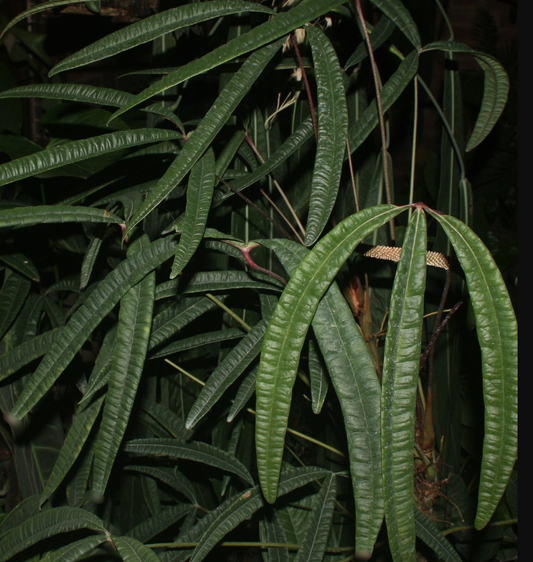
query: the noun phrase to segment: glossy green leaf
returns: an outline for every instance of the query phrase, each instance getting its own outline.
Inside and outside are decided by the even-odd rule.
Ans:
[[[55,66],[50,72],[49,76],[68,70],[89,64],[117,54],[177,30],[192,26],[208,20],[242,12],[261,12],[269,14],[274,13],[270,8],[241,0],[213,0],[208,3],[189,4],[164,11],[128,26],[111,34],[66,58]]]
[[[412,51],[402,62],[396,71],[383,86],[381,94],[383,110],[385,113],[392,105],[409,84],[416,74],[418,69],[418,51]],[[364,141],[370,134],[378,124],[379,118],[375,100],[373,100],[365,110],[362,116],[354,122],[351,122],[349,128],[349,135],[350,149],[353,153]]]
[[[93,479],[93,490],[98,494],[104,494],[109,476],[127,427],[143,371],[150,338],[155,292],[155,272],[151,272],[140,282],[129,289],[121,299],[118,327],[115,343],[103,415],[99,430],[95,453]],[[129,256],[139,255],[148,245],[148,238],[145,236],[132,246],[128,252]]]
[[[2,31],[1,37],[5,34],[14,26],[21,21],[29,17],[41,12],[50,10],[58,7],[79,3],[79,0],[48,0],[47,2],[38,4],[33,6],[29,9],[24,11],[10,21],[8,25],[6,25]]]
[[[243,331],[238,328],[229,328],[212,332],[207,332],[179,340],[164,347],[156,353],[150,356],[151,359],[157,358],[192,349],[202,346],[207,346],[211,344],[227,341],[243,337],[244,335]]]
[[[179,472],[177,471],[171,474],[167,471],[148,466],[127,465],[124,469],[147,475],[158,480],[169,487],[181,493],[190,500],[192,504],[197,504],[196,493],[193,484]]]
[[[135,96],[123,91],[89,85],[77,84],[56,84],[34,84],[26,86],[20,86],[6,91],[0,92],[0,99],[11,98],[37,98],[63,100],[102,105],[106,106],[119,107],[131,102]],[[143,108],[142,111],[155,114],[165,118],[182,129],[182,124],[175,114],[160,104],[156,103]]]
[[[86,388],[82,398],[77,405],[82,410],[90,404],[93,398],[100,389],[108,383],[116,336],[118,326],[115,324],[106,334],[97,357]]]
[[[239,56],[260,48],[286,35],[306,23],[314,20],[340,5],[345,0],[315,0],[311,3],[306,1],[289,10],[278,15],[247,33],[238,36],[199,59],[189,63],[172,72],[139,94],[134,103],[126,105],[113,116],[116,117],[148,99],[195,76],[197,76],[234,59]],[[249,60],[255,63],[256,59],[253,55]],[[265,53],[264,49],[254,54]]]
[[[415,210],[408,226],[392,291],[383,365],[381,415],[382,440],[383,490],[387,529],[390,547],[395,562],[412,561],[415,557],[415,528],[413,512],[414,505],[413,494],[414,484],[413,453],[415,432],[416,394],[419,373],[426,271],[427,239],[425,213],[420,209]]]
[[[235,418],[246,405],[254,393],[255,391],[257,367],[254,367],[244,378],[239,387],[229,411],[227,419],[228,422],[232,422]]]
[[[26,384],[12,412],[15,417],[22,418],[31,410],[64,370],[87,338],[100,322],[112,309],[129,289],[143,279],[147,274],[169,258],[174,253],[175,243],[172,239],[167,238],[157,240],[141,253],[125,260],[102,281],[61,330],[61,337],[57,338],[38,368]]]
[[[372,48],[374,52],[391,36],[395,28],[394,23],[386,17],[382,16],[377,24],[373,28],[369,30]],[[355,52],[349,58],[344,67],[345,69],[358,64],[368,57],[368,49],[365,41],[359,44]],[[367,22],[367,28],[371,27]]]
[[[208,378],[190,411],[186,421],[186,427],[190,429],[196,425],[200,419],[208,413],[211,408],[231,385],[259,355],[266,328],[266,322],[260,321],[231,351]]]
[[[291,398],[291,392],[298,366],[301,350],[308,330],[319,303],[339,269],[363,238],[404,210],[390,205],[383,205],[364,210],[344,220],[322,239],[304,259],[293,274],[281,297],[270,322],[264,339],[256,387],[257,402],[256,433],[256,443],[258,470],[262,488],[267,500],[271,503],[275,500]]]
[[[301,542],[295,562],[321,562],[324,556],[329,536],[336,498],[336,478],[334,474],[330,474],[323,482],[320,490],[315,499],[312,512],[308,520],[307,527],[303,541]]]
[[[0,562],[6,562],[20,552],[41,541],[59,534],[82,529],[92,530],[101,533],[106,532],[100,519],[88,511],[71,507],[60,507],[43,511],[27,520],[4,536],[2,540],[2,551],[0,555]]]
[[[74,417],[70,428],[50,476],[47,481],[39,500],[41,506],[47,501],[64,479],[78,458],[88,438],[94,424],[102,408],[104,398],[103,396],[93,401],[87,408],[82,411],[78,411]]]
[[[251,172],[244,175],[231,182],[232,187],[236,191],[240,191],[251,185],[264,177],[281,165],[307,141],[313,137],[313,127],[311,118],[307,117],[299,126],[289,137],[266,161]],[[225,192],[218,192],[214,198],[214,205],[219,204],[234,193],[229,190]]]
[[[268,511],[265,510],[265,516],[261,521],[262,528],[259,529],[263,532],[261,536],[261,541],[276,544],[288,544],[288,542],[284,527],[276,509],[271,509]],[[288,562],[290,561],[288,548],[271,547],[267,549],[268,558],[268,562]]]
[[[316,414],[320,414],[326,397],[329,385],[328,380],[324,366],[314,340],[310,338],[309,342],[308,355],[308,363],[311,393],[312,411]]]
[[[39,282],[39,274],[35,266],[30,259],[23,254],[19,253],[14,254],[5,254],[0,256],[0,260],[6,264],[12,269],[17,271],[28,277],[32,281]]]
[[[272,279],[273,283],[266,283],[259,281],[251,276],[247,271],[221,271],[199,272],[192,275],[183,288],[183,294],[220,291],[224,291],[247,288],[261,290],[280,290],[279,285],[274,285],[275,281]]]
[[[131,537],[141,542],[145,543],[184,517],[196,507],[191,504],[182,504],[163,509],[160,513],[147,519],[129,531],[128,530],[127,536]]]
[[[83,538],[46,555],[45,557],[40,560],[43,562],[75,562],[81,559],[86,554],[90,552],[97,547],[102,544],[107,540],[107,536],[97,535]]]
[[[103,236],[101,232],[97,232],[92,238],[89,243],[82,264],[80,275],[80,288],[84,290],[88,283],[101,247],[103,242]]]
[[[126,148],[178,138],[180,135],[171,131],[152,129],[137,129],[135,130],[119,131],[89,138],[65,143],[39,152],[31,155],[22,157],[0,166],[0,186],[17,181],[70,164],[86,160],[93,157],[103,155]]]
[[[489,522],[504,492],[517,456],[517,414],[518,404],[517,359],[517,324],[512,304],[504,281],[489,251],[473,231],[456,218],[429,211],[442,227],[451,243],[465,276],[469,294],[475,316],[478,341],[481,349],[483,380],[483,396],[485,408],[483,452],[478,500],[478,508],[475,525],[480,530]]]
[[[21,207],[13,209],[0,210],[0,227],[24,227],[36,224],[53,223],[78,222],[109,223],[119,224],[124,222],[122,218],[112,214],[108,211],[86,207],[51,205],[43,205],[34,207]]]
[[[0,293],[0,338],[2,338],[16,318],[26,299],[31,287],[31,282],[26,278],[16,273],[11,272],[5,281]]]
[[[141,206],[137,209],[128,226],[127,233],[150,213],[181,181],[206,150],[243,98],[260,75],[264,68],[281,46],[281,42],[276,42],[251,55],[241,67],[233,76],[186,143],[167,171],[160,179],[157,185],[149,194]]]
[[[370,0],[373,4],[385,14],[404,34],[416,48],[421,48],[421,39],[416,25],[409,12],[405,7],[401,0]]]
[[[205,313],[217,306],[215,303],[206,297],[190,297],[170,306],[155,317],[149,344],[149,349],[152,349],[161,343],[173,336],[185,326]]]
[[[53,329],[58,328],[64,326],[65,322],[65,316],[62,310],[58,304],[48,296],[44,296],[42,299],[44,309]]]
[[[177,277],[191,259],[203,238],[213,195],[215,182],[215,158],[213,150],[209,149],[205,154],[192,168],[188,185],[186,207],[182,234],[176,252],[170,275],[171,279]]]
[[[316,158],[313,171],[313,175],[306,228],[305,245],[310,246],[314,244],[322,232],[329,218],[337,197],[344,158],[348,125],[348,116],[344,86],[343,73],[333,46],[325,34],[318,26],[307,26],[307,34],[312,50],[317,89],[318,137]]]
[[[141,404],[142,409],[162,426],[166,430],[167,434],[178,439],[189,439],[192,434],[185,426],[184,421],[176,414],[167,408],[145,397],[142,401]]]
[[[441,533],[435,524],[431,521],[422,513],[418,509],[414,509],[414,514],[416,533],[417,537],[419,538],[435,552],[443,562],[461,562],[461,558],[454,549],[450,543]]]
[[[337,285],[332,284],[318,306],[312,321],[312,327],[341,406],[347,438],[356,514],[356,545],[359,552],[371,552],[382,523],[383,515],[380,420],[381,387],[375,367],[367,345],[348,305]],[[300,262],[308,253],[303,247],[291,241],[273,240],[264,244],[273,249],[288,273],[292,275]]]
[[[125,536],[111,538],[119,554],[124,562],[160,562],[160,560],[153,550],[152,550],[137,540],[133,538]]]
[[[491,131],[501,115],[505,106],[509,89],[509,79],[501,63],[491,56],[479,51],[474,50],[463,44],[452,41],[437,41],[424,46],[423,51],[436,50],[469,53],[475,57],[484,73],[485,80],[483,96],[480,111],[470,138],[465,150],[470,151],[482,142]]]
[[[15,373],[20,368],[45,354],[52,344],[57,334],[57,330],[53,330],[37,336],[15,347],[0,357],[0,382]]]
[[[232,455],[218,448],[202,442],[196,442],[186,443],[178,440],[167,438],[161,438],[157,439],[139,439],[128,442],[124,447],[125,452],[146,455],[163,455],[172,458],[178,458],[185,459],[206,464],[237,475],[247,482],[253,483],[253,480],[248,471],[241,462]]]

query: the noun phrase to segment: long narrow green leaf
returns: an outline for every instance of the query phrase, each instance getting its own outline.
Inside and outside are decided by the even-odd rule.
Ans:
[[[182,228],[182,234],[176,252],[170,276],[171,279],[177,277],[191,259],[203,238],[213,195],[215,182],[215,158],[213,150],[209,149],[205,154],[192,168],[188,185],[185,217]]]
[[[186,459],[206,464],[237,475],[247,482],[254,484],[253,480],[248,471],[242,463],[232,455],[214,446],[201,442],[196,442],[186,443],[178,440],[167,438],[154,439],[139,439],[130,441],[125,445],[124,450],[130,453],[150,455],[164,455],[173,458],[179,458]]]
[[[377,24],[371,29],[369,29],[371,40],[372,48],[374,52],[390,37],[395,28],[395,24],[385,16],[382,16]],[[365,41],[359,44],[355,52],[349,58],[344,65],[345,69],[349,68],[358,64],[368,57],[368,48]],[[370,27],[367,22],[367,27]]]
[[[218,542],[229,532],[235,528],[243,521],[250,517],[263,506],[263,500],[259,486],[254,487],[234,496],[230,505],[224,510],[219,513],[217,517],[207,530],[198,543],[189,562],[201,562]]]
[[[193,505],[197,503],[196,493],[193,484],[179,472],[171,474],[160,469],[148,466],[142,466],[128,465],[123,469],[129,470],[147,475],[158,480],[167,486],[181,493],[190,500]]]
[[[119,554],[124,562],[160,562],[159,557],[149,548],[142,543],[133,538],[125,536],[120,537],[113,537],[112,540],[117,549]]]
[[[241,55],[260,48],[286,35],[295,29],[323,15],[341,4],[345,0],[312,0],[314,1],[301,3],[294,8],[277,16],[247,33],[238,36],[199,59],[186,64],[176,71],[171,73],[143,91],[136,98],[135,102],[127,105],[114,114],[114,118],[118,116],[146,100],[193,77],[206,72]]]
[[[250,276],[249,272],[235,270],[236,271],[221,271],[199,272],[192,275],[181,293],[185,294],[211,292],[218,291],[226,291],[232,289],[238,289],[249,288],[259,290],[279,290],[279,286],[272,284],[259,281]]]
[[[256,432],[256,443],[258,470],[263,492],[270,503],[275,501],[291,399],[291,392],[298,366],[300,354],[308,330],[319,303],[339,269],[363,238],[395,216],[402,212],[404,208],[398,208],[391,205],[383,205],[364,210],[344,220],[325,236],[303,260],[291,278],[280,299],[270,322],[264,339],[256,386],[257,401]]]
[[[311,118],[307,117],[299,126],[279,148],[266,161],[251,172],[242,176],[231,182],[233,189],[237,191],[241,191],[267,175],[283,163],[307,141],[313,137],[313,126]],[[217,192],[214,198],[214,205],[217,205],[233,194],[233,191]]]
[[[21,309],[31,288],[31,282],[26,278],[12,271],[7,278],[0,292],[0,338],[2,338],[9,328]]]
[[[331,523],[333,515],[336,497],[336,478],[334,474],[330,474],[324,481],[319,492],[316,496],[312,512],[308,520],[305,536],[301,544],[296,557],[295,562],[321,562],[324,556],[329,536]]]
[[[86,529],[101,533],[105,532],[102,521],[90,512],[78,508],[68,507],[60,507],[43,511],[27,520],[4,536],[2,540],[2,551],[0,555],[0,562],[6,562],[20,552],[42,540],[70,531]]]
[[[90,536],[74,542],[46,555],[45,557],[40,560],[43,562],[75,562],[81,559],[86,554],[93,550],[107,540],[107,536],[97,535],[95,536]]]
[[[35,266],[30,259],[23,254],[19,253],[14,254],[5,254],[0,256],[0,260],[6,264],[11,268],[26,276],[32,281],[39,282],[39,274]]]
[[[112,309],[126,292],[154,269],[173,255],[175,248],[175,243],[172,239],[164,238],[152,243],[149,248],[139,254],[124,261],[103,280],[74,314],[65,327],[61,329],[61,337],[57,338],[35,372],[26,384],[12,412],[13,416],[21,418],[29,412],[52,385],[70,362],[73,357],[99,323]]]
[[[182,328],[206,312],[216,307],[216,303],[205,297],[190,297],[175,304],[166,309],[155,317],[148,349],[152,349],[164,341],[173,336]]]
[[[470,151],[483,141],[490,132],[501,115],[505,106],[509,89],[509,79],[502,65],[494,58],[487,54],[474,50],[463,44],[452,41],[439,41],[428,44],[423,48],[423,52],[437,49],[438,50],[469,53],[475,57],[483,71],[485,79],[484,90],[480,111],[473,131],[467,145],[466,150]]]
[[[213,0],[208,3],[189,4],[164,11],[128,26],[111,34],[66,58],[55,66],[50,72],[50,76],[104,59],[152,40],[174,31],[195,25],[208,20],[243,12],[262,12],[268,14],[275,14],[270,8],[241,0]]]
[[[127,232],[148,215],[175,187],[184,177],[204,153],[245,95],[259,76],[267,64],[281,46],[281,42],[279,41],[252,54],[231,79],[218,97],[167,171],[161,178],[156,186],[149,194],[141,206],[137,209],[128,226]]]
[[[396,71],[384,85],[381,91],[383,111],[387,111],[401,94],[417,73],[418,67],[418,51],[413,51],[404,59]],[[352,124],[350,122],[349,135],[350,149],[353,152],[361,145],[378,124],[379,118],[377,110],[376,102],[374,99],[365,110],[362,116]]]
[[[0,166],[0,186],[73,163],[82,161],[93,157],[144,144],[152,143],[179,138],[179,134],[171,131],[152,129],[135,129],[137,130],[118,131],[86,139],[69,142],[26,156],[17,159]]]
[[[413,496],[414,482],[413,455],[415,428],[415,405],[420,359],[426,268],[427,240],[425,213],[417,208],[411,219],[406,234],[392,292],[383,366],[381,414],[382,424],[383,491],[385,506],[385,515],[390,547],[395,562],[407,562],[415,559],[415,527],[413,513]]]
[[[53,223],[80,222],[111,223],[119,224],[124,222],[123,219],[105,210],[86,207],[55,205],[42,205],[34,207],[26,207],[2,210],[0,212],[0,228],[5,227],[22,227],[36,224]]]
[[[266,322],[260,321],[231,351],[210,376],[197,398],[190,411],[186,421],[186,427],[190,429],[203,417],[220,398],[229,387],[244,371],[259,354],[266,329]]]
[[[397,26],[417,49],[421,47],[421,39],[416,25],[409,12],[400,0],[370,0],[373,4],[385,14],[390,20],[394,22]]]
[[[504,492],[517,456],[517,412],[518,404],[517,361],[517,324],[513,308],[505,284],[490,252],[474,232],[456,218],[429,211],[442,227],[451,242],[464,273],[476,320],[477,335],[481,350],[483,378],[483,395],[485,407],[485,431],[477,512],[475,525],[479,530],[488,523]]]
[[[314,414],[320,414],[329,388],[328,380],[324,366],[314,340],[310,338],[309,342],[308,355],[308,362],[311,394],[312,410]]]
[[[155,515],[150,518],[143,521],[128,532],[127,536],[131,537],[141,542],[145,543],[175,523],[194,509],[196,505],[188,504],[181,504],[173,507],[163,509],[160,513]]]
[[[169,409],[147,398],[144,398],[141,403],[141,408],[164,428],[167,432],[167,434],[178,439],[190,439],[192,432],[188,431],[182,419]]]
[[[155,272],[151,272],[138,284],[130,288],[121,300],[118,326],[103,416],[99,431],[95,452],[93,475],[93,490],[98,494],[104,494],[114,461],[127,428],[143,370],[150,337],[155,293]],[[143,237],[129,249],[128,256],[139,255],[147,245],[148,237]]]
[[[37,336],[27,341],[12,349],[0,357],[0,382],[15,373],[20,368],[41,356],[45,354],[52,344],[57,334],[57,330],[53,330]]]
[[[310,247],[319,237],[327,223],[336,200],[339,188],[348,130],[348,116],[342,71],[334,47],[319,27],[309,26],[306,28],[312,51],[317,87],[318,109],[318,138],[316,159],[314,165],[308,216],[306,228],[305,244]]]
[[[381,386],[367,345],[355,321],[352,313],[338,286],[333,283],[318,306],[312,322],[312,327],[324,359],[341,406],[346,430],[356,514],[356,548],[361,554],[371,552],[383,520],[383,509],[380,422]],[[296,243],[284,240],[273,240],[265,244],[274,251],[287,271],[291,276],[299,263],[308,253],[304,248]]]
[[[212,332],[208,332],[187,338],[181,339],[166,346],[156,353],[150,356],[151,359],[162,357],[175,353],[192,349],[202,346],[221,342],[243,337],[244,334],[242,330],[238,328],[230,328]]]
[[[415,508],[414,513],[415,524],[417,537],[419,538],[435,552],[443,562],[461,562],[461,558],[454,549],[448,540],[443,537],[436,525],[429,520],[425,515]]]
[[[47,481],[39,500],[41,507],[58,487],[74,464],[81,452],[86,442],[103,404],[104,397],[102,396],[90,404],[87,408],[82,411],[78,411],[74,417],[72,424],[55,463],[51,474]]]
[[[77,84],[33,84],[35,85],[21,86],[0,92],[0,99],[11,98],[31,98],[54,99],[72,101],[117,107],[120,107],[132,101],[135,96],[123,91],[89,85]],[[141,111],[158,115],[165,118],[181,128],[182,126],[181,122],[174,113],[160,104],[156,103],[141,109]]]
[[[239,413],[246,405],[254,393],[255,391],[257,367],[254,367],[243,379],[236,394],[228,414],[227,421],[232,422]]]

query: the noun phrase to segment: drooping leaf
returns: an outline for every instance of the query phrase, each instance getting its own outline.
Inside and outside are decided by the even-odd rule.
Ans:
[[[96,104],[115,107],[120,107],[133,100],[134,95],[123,91],[89,85],[77,84],[37,84],[17,87],[6,91],[0,92],[0,99],[9,98],[33,98],[54,99]],[[142,109],[142,111],[155,114],[165,118],[179,127],[182,127],[181,123],[175,114],[160,104],[156,103]]]
[[[416,392],[419,372],[426,270],[427,239],[425,215],[421,209],[417,209],[413,214],[406,233],[392,292],[383,366],[381,413],[382,440],[383,491],[388,537],[391,550],[395,562],[415,560],[415,528],[413,512],[414,477],[413,456],[415,429]]]
[[[39,274],[35,266],[30,259],[23,254],[19,253],[13,254],[5,254],[0,256],[0,260],[6,264],[11,268],[26,276],[32,281],[39,282]]]
[[[176,252],[170,275],[171,279],[177,277],[193,256],[203,237],[214,191],[215,177],[215,159],[213,150],[209,149],[203,157],[193,166],[190,176],[187,192],[187,199],[184,222],[182,228],[182,234]]]
[[[344,220],[328,233],[304,259],[293,274],[280,299],[270,322],[264,339],[256,386],[256,445],[259,476],[265,498],[271,503],[275,500],[291,398],[291,392],[298,366],[300,354],[308,329],[321,299],[344,262],[363,238],[404,210],[390,205],[384,205],[364,210]]]
[[[93,401],[84,411],[78,411],[74,417],[73,421],[55,464],[52,473],[48,479],[39,500],[41,507],[61,483],[78,458],[86,442],[103,404],[104,397],[103,396]]]
[[[165,438],[161,438],[151,439],[148,438],[129,441],[124,447],[125,452],[146,455],[163,455],[172,458],[180,458],[202,463],[219,468],[223,470],[237,475],[247,482],[253,483],[253,479],[242,463],[232,455],[214,446],[201,442],[195,442],[187,443],[175,439]]]
[[[0,555],[0,562],[6,562],[20,552],[41,541],[59,534],[82,529],[86,529],[101,533],[105,532],[102,522],[99,518],[88,511],[72,507],[60,507],[46,510],[28,519],[5,535],[2,540],[2,551]]]
[[[149,344],[155,293],[155,272],[151,272],[141,281],[129,289],[121,299],[118,325],[103,415],[99,430],[95,453],[93,479],[93,490],[100,495],[104,494],[114,461],[126,431],[140,381]],[[129,256],[139,255],[148,247],[148,236],[143,236],[128,251]]]
[[[203,417],[220,398],[226,390],[244,371],[259,354],[266,329],[266,322],[260,321],[232,350],[219,365],[210,376],[197,398],[189,413],[186,423],[186,427],[190,429]]]
[[[161,469],[147,466],[127,465],[125,469],[145,474],[159,481],[187,497],[193,504],[197,504],[196,493],[193,484],[179,472],[170,473]]]
[[[145,543],[184,517],[196,507],[192,504],[179,504],[162,510],[161,512],[144,521],[128,531],[127,536],[131,537],[141,542]]]
[[[311,3],[300,3],[294,8],[280,14],[259,26],[244,34],[238,36],[199,59],[187,64],[172,72],[146,89],[137,96],[135,102],[125,106],[113,115],[116,117],[148,99],[195,76],[199,75],[235,58],[260,48],[284,36],[308,22],[312,21],[340,5],[345,0],[315,0]],[[262,49],[255,54],[266,51]],[[251,60],[256,61],[252,54]]]
[[[83,538],[46,555],[42,560],[42,562],[75,562],[81,559],[86,554],[90,552],[107,540],[107,536],[97,535]]]
[[[31,155],[22,157],[5,164],[0,165],[0,186],[24,179],[32,176],[70,164],[86,160],[93,157],[103,155],[126,148],[178,138],[180,134],[170,131],[147,128],[115,132],[80,140],[65,143],[46,150],[41,151]]]
[[[321,562],[324,556],[329,536],[331,523],[333,515],[336,496],[336,478],[334,474],[330,474],[323,482],[320,490],[315,499],[313,509],[308,521],[304,539],[301,543],[296,557],[295,562]]]
[[[391,35],[395,28],[394,23],[386,17],[382,16],[377,24],[371,29],[369,29],[371,42],[373,51],[377,50]],[[349,58],[343,67],[346,69],[358,64],[368,56],[368,50],[366,42],[361,42],[354,53]],[[369,27],[368,22],[366,27]]]
[[[414,514],[416,533],[417,536],[436,553],[443,562],[461,562],[461,558],[454,549],[448,540],[444,538],[437,527],[422,513],[418,509],[414,509]]]
[[[473,131],[465,149],[470,151],[482,142],[491,131],[502,113],[506,103],[509,89],[509,79],[501,63],[488,54],[474,50],[463,44],[452,41],[437,41],[424,46],[423,51],[436,50],[469,53],[475,57],[484,73],[485,80],[483,96],[480,111]]]
[[[456,218],[429,211],[442,227],[449,239],[464,273],[475,316],[478,341],[481,349],[483,380],[483,396],[485,407],[485,431],[477,511],[475,525],[480,530],[489,522],[504,492],[515,462],[517,451],[517,405],[518,399],[517,376],[517,324],[512,304],[503,279],[489,251],[473,231]]]
[[[373,361],[366,343],[347,303],[337,285],[333,283],[318,306],[312,321],[312,327],[341,406],[346,431],[356,514],[356,544],[358,553],[371,552],[383,519],[382,475],[381,464],[380,413],[381,388]],[[296,243],[284,240],[272,240],[263,243],[273,249],[287,271],[292,275],[300,262],[307,254],[306,250]]]
[[[307,26],[307,34],[312,50],[317,87],[318,108],[318,138],[316,159],[314,165],[313,175],[306,228],[305,245],[310,246],[318,239],[328,221],[337,197],[344,158],[348,125],[348,116],[342,71],[334,47],[319,27]]]
[[[387,16],[404,34],[416,48],[421,48],[421,39],[416,25],[411,16],[411,15],[400,0],[371,0],[371,2]]]
[[[324,366],[314,340],[310,338],[308,351],[309,355],[308,360],[310,380],[312,407],[313,413],[318,414],[321,412],[327,393],[329,384],[328,381]]]
[[[126,235],[137,224],[142,220],[167,196],[192,168],[209,146],[244,96],[249,90],[281,45],[279,41],[251,55],[231,79],[188,140],[174,161],[155,187],[136,211],[129,223]]]
[[[269,14],[274,13],[268,7],[241,0],[213,0],[208,3],[190,4],[163,11],[157,14],[130,25],[107,36],[68,57],[56,65],[50,72],[50,76],[104,59],[152,40],[164,35],[183,28],[192,26],[208,20],[242,12],[261,12]]]
[[[125,536],[111,538],[117,549],[119,554],[124,562],[160,562],[160,560],[153,550],[152,550],[137,540],[133,538]]]
[[[0,338],[2,338],[9,328],[17,316],[25,301],[31,287],[31,282],[26,278],[12,271],[7,278],[0,292]]]
[[[94,329],[116,304],[125,293],[154,269],[169,258],[175,250],[175,243],[172,239],[166,238],[157,240],[141,253],[125,260],[102,281],[61,330],[61,337],[57,338],[35,372],[26,384],[12,412],[13,416],[22,418],[31,410],[64,370],[84,342]]]
[[[192,434],[185,426],[185,424],[181,418],[169,409],[145,397],[141,403],[141,408],[164,428],[167,432],[167,434],[178,439],[189,439]]]
[[[257,367],[254,367],[244,378],[239,387],[229,411],[227,419],[228,422],[232,422],[239,413],[246,405],[254,393],[255,391]]]

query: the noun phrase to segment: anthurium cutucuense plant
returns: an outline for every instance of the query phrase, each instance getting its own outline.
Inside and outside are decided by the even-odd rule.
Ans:
[[[508,288],[483,234],[474,229],[479,213],[467,159],[488,136],[498,134],[509,91],[508,74],[497,58],[456,41],[441,2],[422,12],[397,0],[311,0],[265,3],[241,0],[154,3],[154,13],[121,27],[52,65],[38,38],[24,29],[25,20],[78,2],[55,0],[36,5],[3,25],[2,42],[12,61],[39,59],[46,72],[30,85],[16,85],[4,64],[0,111],[19,111],[25,100],[43,99],[45,143],[22,135],[22,121],[10,117],[0,134],[0,407],[4,420],[0,426],[1,476],[0,561],[190,561],[243,559],[273,561],[420,560],[512,560],[516,558],[517,324]],[[141,86],[134,91],[75,83],[68,77],[130,51],[147,65],[130,73]],[[476,60],[483,78],[474,122],[463,112],[461,76],[454,65],[466,57]],[[439,120],[440,139],[431,158],[421,148],[427,134],[421,108],[429,106]],[[100,2],[85,2],[87,25],[97,27],[105,16]],[[448,25],[449,39],[426,32],[439,17]],[[444,74],[442,92],[428,87],[434,72]]]

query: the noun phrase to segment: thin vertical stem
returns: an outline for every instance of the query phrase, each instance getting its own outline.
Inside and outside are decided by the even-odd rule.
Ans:
[[[362,9],[360,0],[355,0],[355,5],[365,38],[367,44],[375,87],[376,93],[376,100],[378,111],[382,146],[383,164],[383,169],[386,193],[388,203],[392,205],[392,196],[390,183],[387,148],[386,132],[379,76],[370,38]],[[394,224],[394,218],[389,222],[392,241],[396,240]]]
[[[416,79],[414,82],[414,110],[412,148],[411,162],[410,179],[410,188],[409,203],[411,206],[414,202],[415,169],[416,152],[417,144],[418,111],[418,82]],[[412,206],[409,209],[409,219],[412,212]]]

